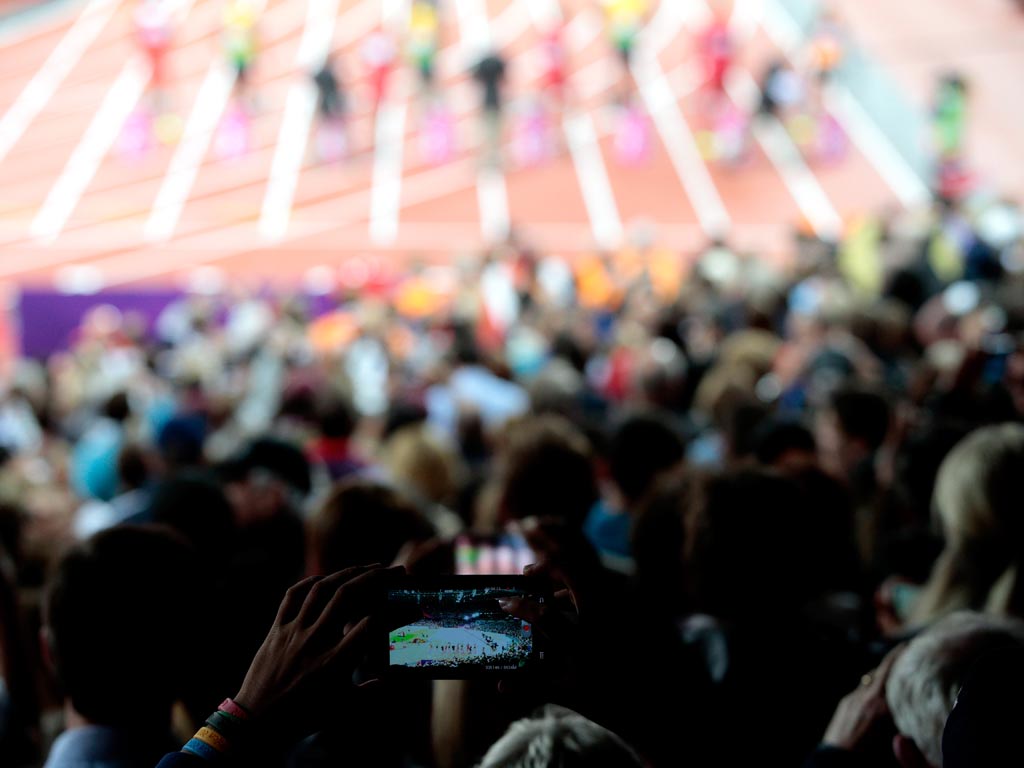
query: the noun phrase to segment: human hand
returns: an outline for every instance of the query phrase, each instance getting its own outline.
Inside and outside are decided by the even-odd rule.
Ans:
[[[326,577],[312,576],[298,583],[286,593],[270,631],[254,658],[235,701],[248,710],[255,720],[263,722],[267,732],[277,736],[294,735],[293,730],[302,724],[311,733],[317,726],[309,719],[324,710],[326,703],[334,703],[340,694],[352,689],[352,673],[364,656],[374,623],[382,621],[382,617],[372,615],[387,580],[404,571],[403,567],[387,568],[372,566],[349,568]]]
[[[863,677],[860,686],[848,694],[840,701],[822,740],[825,745],[852,751],[861,751],[876,742],[876,738],[890,735],[893,728],[885,693],[887,679],[895,662],[904,650],[904,646],[899,646],[888,653],[876,669]]]

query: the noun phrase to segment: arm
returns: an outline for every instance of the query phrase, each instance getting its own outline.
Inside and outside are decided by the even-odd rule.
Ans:
[[[357,693],[352,681],[353,672],[365,655],[368,640],[381,619],[371,615],[385,579],[404,568],[383,569],[378,566],[351,568],[326,577],[309,577],[291,588],[283,600],[274,623],[254,658],[237,697],[225,700],[180,752],[167,755],[157,768],[202,765],[230,755],[243,764],[255,764],[262,757],[318,730],[343,700]]]

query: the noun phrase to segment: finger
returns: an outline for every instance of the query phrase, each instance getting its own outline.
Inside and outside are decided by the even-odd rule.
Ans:
[[[880,692],[884,689],[893,667],[905,649],[905,645],[901,644],[890,651],[883,659],[873,674],[872,682],[870,687],[876,692]]]
[[[537,603],[525,598],[509,597],[507,598],[498,598],[497,601],[501,610],[511,615],[538,625],[543,622],[545,614],[545,609]]]
[[[289,588],[281,602],[275,622],[279,627],[291,622],[298,616],[304,602],[310,591],[317,582],[321,580],[322,576],[311,576],[306,578]]]
[[[298,617],[301,626],[310,626],[316,623],[340,587],[345,583],[370,569],[365,566],[356,566],[332,574],[317,581],[307,593]]]
[[[388,569],[378,568],[365,571],[347,580],[336,589],[317,620],[318,628],[329,625],[340,628],[351,622],[359,622],[376,608],[382,604],[384,595],[383,590],[388,581],[405,572],[404,566],[396,566]]]
[[[364,648],[371,634],[371,618],[367,615],[350,631],[341,639],[330,656],[332,662],[340,658],[351,658]]]

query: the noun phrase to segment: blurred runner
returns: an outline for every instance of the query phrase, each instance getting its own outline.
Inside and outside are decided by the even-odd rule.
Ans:
[[[171,43],[171,18],[164,0],[141,0],[135,11],[134,18],[137,41],[150,67],[149,93],[151,109],[158,114],[163,113],[169,106],[167,90],[168,82],[167,54]]]
[[[439,24],[436,0],[415,0],[412,6],[410,22],[409,56],[419,76],[422,92],[428,96],[433,93],[435,86],[435,77],[436,57],[439,45]]]
[[[541,87],[543,98],[551,112],[559,117],[565,108],[568,77],[568,53],[564,38],[564,24],[557,20],[542,37],[541,50],[543,65],[541,80]]]
[[[397,53],[395,44],[391,36],[382,29],[378,29],[368,36],[361,49],[361,57],[368,76],[371,93],[371,100],[373,115],[377,113],[386,96]]]
[[[487,54],[478,62],[473,71],[473,75],[481,87],[483,136],[484,140],[483,158],[486,165],[500,165],[501,157],[501,143],[503,128],[503,86],[506,74],[506,64],[499,52],[495,51]]]
[[[845,154],[845,135],[837,122],[826,107],[825,94],[840,69],[845,55],[846,43],[846,33],[843,25],[833,10],[827,6],[822,9],[810,36],[807,49],[808,85],[808,120],[798,143],[811,149],[815,157],[827,160],[837,160]]]
[[[255,106],[250,90],[251,70],[254,64],[257,52],[256,24],[257,22],[256,11],[250,0],[230,0],[225,8],[223,20],[224,26],[224,49],[227,60],[235,74],[235,91],[239,101],[249,107]]]
[[[968,90],[966,80],[957,73],[949,73],[939,81],[933,111],[933,129],[938,175],[938,190],[941,196],[950,199],[959,197],[967,183],[967,174],[963,159],[966,128],[966,115]]]
[[[316,154],[319,159],[332,161],[341,159],[347,154],[348,146],[347,120],[348,116],[348,103],[339,81],[331,54],[328,54],[319,70],[313,74],[313,81],[317,89],[317,109],[319,121],[315,139]]]
[[[624,101],[632,91],[631,82],[631,67],[635,45],[647,13],[647,0],[603,0],[608,27],[608,31],[612,44],[619,56],[623,67],[623,74],[619,97]]]
[[[725,80],[734,60],[735,46],[727,16],[717,11],[713,14],[711,22],[698,38],[698,50],[705,80],[705,90],[711,111],[716,111],[726,98],[725,89]]]

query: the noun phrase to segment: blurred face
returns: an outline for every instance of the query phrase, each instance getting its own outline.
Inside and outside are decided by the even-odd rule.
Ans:
[[[844,459],[844,440],[837,416],[833,410],[828,409],[819,413],[815,420],[814,429],[816,443],[818,447],[818,456],[823,469],[836,477],[844,477],[846,473],[846,465]]]

